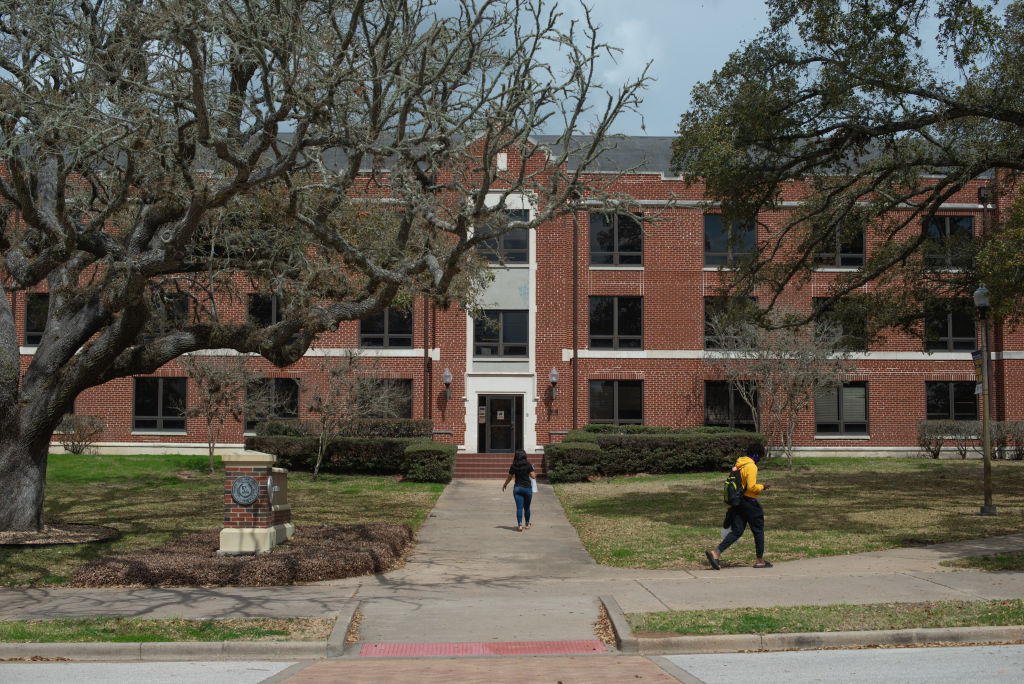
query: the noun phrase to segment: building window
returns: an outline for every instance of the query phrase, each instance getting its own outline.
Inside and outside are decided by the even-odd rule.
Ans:
[[[24,338],[26,346],[37,346],[41,343],[45,329],[48,316],[49,293],[27,293],[25,301],[25,331]]]
[[[185,431],[186,427],[185,413],[187,406],[187,379],[182,377],[159,377],[157,378],[135,378],[133,405],[133,429],[151,431]]]
[[[923,252],[925,265],[934,268],[955,268],[969,266],[971,262],[970,248],[974,234],[974,219],[970,216],[934,216],[925,223],[924,229],[927,239]]]
[[[838,347],[848,351],[868,351],[868,335],[867,316],[863,311],[854,307],[846,300],[830,300],[826,298],[813,298],[813,304],[815,311],[820,311],[816,324],[820,321],[828,321],[837,327],[841,335],[839,340]]]
[[[257,325],[261,327],[266,327],[280,322],[283,312],[278,297],[274,295],[269,296],[257,294],[248,294],[248,315],[250,320]]]
[[[815,255],[815,261],[817,265],[827,267],[859,267],[863,265],[865,260],[865,235],[863,230],[859,230],[855,235],[844,238],[837,229],[830,243],[826,245],[824,250]]]
[[[258,423],[265,420],[297,420],[299,416],[299,384],[296,378],[261,378],[250,383],[246,390],[246,410],[245,431],[254,431]]]
[[[148,341],[160,336],[187,326],[189,322],[190,298],[188,294],[183,292],[173,292],[171,293],[160,293],[153,299],[150,319],[146,322],[144,338]]]
[[[413,339],[412,324],[412,313],[395,310],[389,308],[361,320],[359,326],[359,343],[361,347],[382,347],[386,348],[397,347],[411,348]]]
[[[751,431],[757,431],[752,409],[742,397],[739,391],[733,383],[728,381],[705,381],[705,412],[704,425],[709,426],[716,426],[733,428]]]
[[[589,385],[589,422],[607,424],[643,424],[643,380],[590,380]]]
[[[707,296],[704,299],[704,343],[705,349],[719,349],[723,348],[736,349],[741,346],[741,341],[737,338],[726,336],[729,323],[742,321],[754,316],[757,305],[756,298],[745,297]]]
[[[412,418],[413,383],[411,379],[377,379],[365,386],[367,391],[357,399],[357,404],[359,415],[366,418]]]
[[[720,265],[732,265],[739,261],[752,256],[755,252],[757,235],[756,224],[752,222],[733,222],[728,226],[723,225],[722,215],[717,214],[705,214],[704,219],[704,264],[709,266]]]
[[[978,419],[978,404],[974,382],[939,381],[925,383],[926,395],[926,419],[931,420],[954,420],[969,421]]]
[[[619,214],[591,213],[589,219],[590,261],[591,265],[643,265],[643,230],[640,222],[634,216]]]
[[[593,349],[643,349],[642,333],[643,329],[643,297],[591,296],[589,300],[589,346]]]
[[[482,241],[479,246],[480,252],[489,263],[508,264],[529,264],[529,228],[515,228],[505,232],[499,236]],[[524,209],[520,210],[506,210],[497,217],[505,223],[529,221],[529,210]]]
[[[483,312],[474,322],[474,357],[523,358],[528,357],[528,312],[524,310],[491,310]]]
[[[926,305],[924,324],[925,346],[928,351],[967,351],[975,349],[977,340],[976,322],[974,309],[970,302],[963,300],[952,300],[943,303]]]
[[[868,433],[867,382],[851,382],[841,386],[818,390],[815,395],[815,409],[816,435],[864,435]]]

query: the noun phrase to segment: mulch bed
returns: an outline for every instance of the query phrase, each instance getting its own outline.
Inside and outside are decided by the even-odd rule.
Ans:
[[[79,587],[139,586],[160,587],[201,586],[272,586],[321,581],[384,572],[400,565],[411,550],[414,537],[409,525],[393,523],[370,523],[317,528],[298,528],[293,538],[265,554],[245,556],[219,556],[219,531],[208,531],[185,536],[160,547],[95,560],[79,568],[69,585]]]
[[[17,546],[38,547],[98,542],[116,538],[120,532],[115,528],[105,526],[73,523],[60,524],[47,525],[40,531],[0,531],[0,546],[19,547]]]

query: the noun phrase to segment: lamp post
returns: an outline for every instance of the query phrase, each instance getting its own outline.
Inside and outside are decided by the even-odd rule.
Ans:
[[[979,313],[981,327],[980,334],[982,361],[981,377],[982,383],[982,440],[984,467],[984,503],[980,510],[980,515],[996,515],[996,509],[992,502],[993,495],[991,469],[990,407],[989,402],[989,354],[987,336],[987,312],[989,305],[988,289],[981,283],[978,288],[973,294],[974,301]]]
[[[549,379],[551,386],[551,398],[554,399],[556,398],[556,388],[559,378],[559,374],[556,368],[552,367],[552,368],[549,374]]]
[[[453,380],[453,376],[450,370],[447,367],[442,374],[442,378],[445,388],[445,396],[446,400],[451,398],[451,394],[450,387]]]

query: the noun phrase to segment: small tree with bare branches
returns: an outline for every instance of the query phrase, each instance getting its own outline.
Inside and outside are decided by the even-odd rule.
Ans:
[[[709,344],[715,351],[707,353],[706,362],[719,371],[751,409],[755,423],[768,440],[768,448],[785,454],[788,466],[792,466],[792,441],[799,415],[810,406],[817,390],[840,385],[853,368],[848,351],[843,348],[843,329],[829,320],[820,320],[813,324],[796,324],[797,316],[784,312],[761,312],[757,318],[733,311],[709,316]]]
[[[367,417],[390,418],[398,417],[408,397],[403,394],[398,384],[380,377],[375,360],[370,362],[357,350],[347,350],[343,357],[332,359],[324,356],[319,373],[320,382],[312,389],[307,407],[308,412],[316,416],[316,425],[318,445],[313,471],[313,480],[317,479],[327,450],[331,442],[345,432],[346,428],[354,419]]]
[[[214,474],[214,452],[226,421],[230,418],[235,421],[241,421],[247,409],[246,385],[254,376],[246,370],[247,356],[218,356],[188,355],[180,358],[179,362],[184,368],[196,391],[191,393],[186,413],[188,418],[200,418],[205,423],[209,458],[209,473]]]

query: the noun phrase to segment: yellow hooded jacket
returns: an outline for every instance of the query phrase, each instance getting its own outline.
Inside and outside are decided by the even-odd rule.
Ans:
[[[741,479],[744,489],[744,495],[748,497],[755,498],[764,490],[764,484],[757,484],[757,475],[758,469],[755,461],[747,456],[743,456],[738,459],[734,467],[740,468]]]

